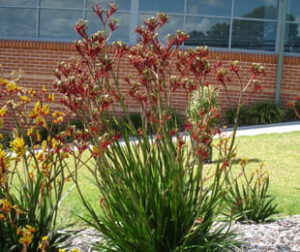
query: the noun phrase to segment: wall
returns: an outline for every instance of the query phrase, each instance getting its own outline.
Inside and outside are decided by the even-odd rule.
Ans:
[[[21,84],[27,87],[36,89],[44,85],[51,93],[53,90],[54,70],[58,61],[67,61],[71,56],[75,56],[76,53],[71,43],[50,42],[24,41],[12,41],[0,40],[0,62],[5,77],[12,71],[23,70]],[[267,101],[274,101],[275,97],[277,66],[277,56],[273,55],[244,53],[211,51],[210,64],[220,61],[224,62],[224,67],[228,66],[234,60],[240,60],[242,67],[242,79],[244,82],[248,81],[251,74],[249,70],[252,62],[259,62],[265,67],[266,75],[262,78],[263,90],[262,92],[253,96],[248,102]],[[289,57],[284,57],[284,62],[280,103],[285,104],[296,95],[300,95],[300,57]],[[222,86],[216,84],[215,78],[213,76],[210,81],[220,88],[220,104],[223,108],[235,106],[238,96],[238,83],[234,78],[228,86],[230,97],[227,97]],[[172,102],[177,109],[183,113],[186,103],[186,97],[182,96],[179,90],[172,98]],[[137,73],[130,67],[127,62],[122,62],[120,70],[123,76],[130,74],[133,76]],[[128,105],[132,111],[139,111],[138,104],[129,99]],[[128,86],[123,84],[122,91],[128,93]]]

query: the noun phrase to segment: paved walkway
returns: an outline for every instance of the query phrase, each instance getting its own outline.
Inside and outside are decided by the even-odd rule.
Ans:
[[[238,127],[237,133],[236,136],[241,136],[265,134],[276,133],[282,133],[296,131],[300,131],[300,119],[299,121],[287,122],[283,123],[279,123],[264,125],[246,126]],[[231,133],[233,128],[229,128],[224,131],[227,133]]]

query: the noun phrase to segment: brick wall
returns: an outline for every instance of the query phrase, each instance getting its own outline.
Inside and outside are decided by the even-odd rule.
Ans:
[[[38,88],[44,85],[50,92],[54,91],[52,87],[54,77],[53,73],[58,61],[66,61],[71,57],[77,55],[71,43],[49,42],[23,41],[8,41],[0,40],[0,64],[2,64],[3,74],[8,75],[11,71],[23,70],[21,84],[27,87]],[[252,62],[260,62],[265,68],[267,74],[261,78],[262,82],[264,88],[262,92],[251,97],[249,103],[260,101],[274,101],[275,97],[277,66],[277,56],[273,55],[212,51],[210,58],[211,65],[220,60],[224,63],[224,67],[228,66],[233,60],[240,60],[242,67],[242,80],[245,82],[249,80],[250,74],[249,69]],[[283,74],[281,88],[281,96],[280,103],[285,104],[296,95],[300,95],[300,57],[285,57],[284,60]],[[236,104],[238,96],[238,84],[234,77],[228,87],[230,99],[226,96],[223,88],[217,84],[214,77],[212,75],[211,82],[220,88],[220,104],[222,108],[231,107]],[[181,94],[180,89],[176,94],[172,96],[172,104],[180,111],[184,113],[186,102],[186,97]],[[120,69],[123,76],[130,74],[133,76],[136,74],[135,70],[128,65],[128,62],[122,62]],[[139,111],[138,104],[131,100],[128,100],[128,106],[133,111]],[[128,87],[123,83],[122,91],[127,93]]]

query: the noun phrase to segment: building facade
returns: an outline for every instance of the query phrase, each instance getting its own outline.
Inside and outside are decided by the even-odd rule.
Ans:
[[[167,34],[176,32],[179,28],[190,34],[190,38],[184,43],[186,48],[202,45],[208,45],[212,51],[211,56],[211,62],[222,61],[228,65],[234,60],[242,61],[244,81],[249,78],[248,70],[253,62],[260,62],[266,69],[266,75],[262,80],[264,90],[252,98],[249,102],[264,101],[271,101],[284,104],[300,93],[300,0],[162,0],[116,0],[119,9],[116,16],[119,20],[120,27],[116,30],[111,41],[122,40],[130,45],[136,43],[137,39],[134,29],[146,18],[154,15],[158,12],[166,12],[170,17],[169,23],[161,30],[160,35],[163,41]],[[35,88],[45,84],[51,91],[53,80],[53,71],[58,61],[65,61],[76,53],[71,42],[79,38],[74,31],[74,23],[80,19],[87,19],[90,34],[102,28],[89,6],[97,4],[106,5],[107,0],[0,0],[0,60],[5,74],[22,68],[23,72],[22,84]],[[221,92],[221,106],[226,107],[233,106],[238,93],[237,84],[233,80],[229,87],[233,100],[229,101]],[[178,93],[173,99],[174,106],[182,110],[187,100]],[[126,74],[135,72],[124,62],[123,69]],[[133,110],[138,110],[137,104],[129,104]],[[128,87],[122,86],[125,93]]]

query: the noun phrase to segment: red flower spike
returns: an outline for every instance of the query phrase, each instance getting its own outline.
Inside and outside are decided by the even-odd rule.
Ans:
[[[185,122],[184,128],[187,130],[191,130],[192,128],[192,124],[188,122],[186,124]]]

